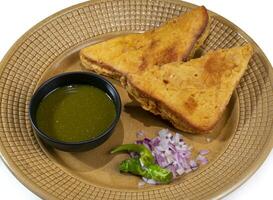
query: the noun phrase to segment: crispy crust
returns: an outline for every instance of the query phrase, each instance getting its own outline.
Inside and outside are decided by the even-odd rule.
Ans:
[[[226,107],[235,88],[247,67],[247,64],[253,52],[252,46],[248,44],[241,47],[235,47],[231,49],[226,49],[210,52],[204,56],[198,59],[194,59],[186,63],[172,63],[160,67],[158,71],[156,66],[152,69],[143,73],[130,75],[121,79],[123,85],[127,90],[141,105],[145,109],[168,120],[177,128],[184,131],[194,133],[207,133],[211,132],[219,120]],[[200,92],[204,94],[198,98],[194,96]],[[171,92],[167,92],[174,87],[175,93]],[[176,78],[172,78],[172,73],[176,74]],[[181,81],[188,81],[188,82],[181,85]],[[219,96],[211,99],[211,95]],[[187,90],[187,86],[193,89]],[[180,65],[184,65],[184,67],[179,68]],[[194,79],[195,74],[199,76]],[[203,102],[210,102],[208,104]],[[171,86],[166,86],[171,84]]]
[[[185,49],[181,51],[181,45],[176,43],[170,44],[163,43],[164,48],[162,49],[157,45],[160,45],[157,40],[153,34],[156,30],[166,26],[169,28],[177,26],[176,22],[182,19],[181,16],[175,18],[170,21],[165,23],[159,28],[146,32],[142,34],[145,38],[149,38],[147,45],[143,50],[142,55],[140,61],[136,62],[131,60],[125,62],[121,68],[113,61],[105,62],[105,59],[95,59],[92,55],[93,49],[88,53],[88,48],[81,50],[80,55],[81,61],[83,66],[87,69],[103,75],[109,76],[116,79],[120,79],[120,77],[138,71],[144,70],[148,67],[155,64],[160,65],[176,61],[186,61],[191,58],[196,50],[201,46],[208,35],[209,31],[209,16],[205,7],[203,6],[196,9],[201,17],[202,23],[198,30],[194,30],[190,43]],[[137,50],[144,48],[143,46],[135,47],[139,45],[136,43],[131,46]],[[119,42],[126,39],[122,36]],[[133,55],[131,59],[136,59]],[[132,37],[136,37],[135,35],[131,35]],[[125,58],[124,57],[119,59],[121,60]],[[159,42],[163,42],[162,40]]]
[[[158,99],[156,99],[151,96],[147,93],[131,83],[125,76],[124,76],[120,79],[123,86],[128,92],[136,101],[140,103],[141,107],[146,110],[151,112],[156,115],[160,115],[162,118],[167,120],[171,122],[175,128],[176,128],[183,131],[191,133],[200,134],[209,133],[211,130],[204,129],[197,127],[189,122],[184,116],[169,107],[163,102]]]
[[[91,58],[85,57],[82,53],[80,56],[81,63],[86,69],[94,72],[98,74],[104,75],[118,80],[121,76],[121,73],[116,70],[114,68],[103,63],[99,63],[94,60],[90,59]]]

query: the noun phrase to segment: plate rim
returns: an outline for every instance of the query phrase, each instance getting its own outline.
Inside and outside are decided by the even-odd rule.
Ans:
[[[107,0],[93,0],[79,3],[62,9],[40,21],[29,29],[21,36],[17,39],[5,54],[0,63],[0,74],[1,76],[5,66],[17,49],[25,40],[30,35],[40,27],[45,24],[66,13],[67,12],[80,7],[88,5],[93,5],[99,3],[107,2]],[[273,147],[273,136],[267,140],[262,150],[260,155],[251,166],[246,174],[242,174],[235,183],[231,183],[227,184],[224,191],[215,192],[207,198],[220,199],[224,197],[238,188],[248,180],[260,167],[264,162],[270,153]],[[22,174],[20,169],[17,166],[15,162],[10,159],[9,155],[3,146],[0,140],[0,157],[3,162],[18,181],[22,184],[29,190],[39,197],[43,199],[55,199],[57,198],[45,190],[41,188],[34,182]],[[210,16],[214,16],[227,24],[244,38],[251,43],[253,47],[259,51],[259,55],[262,59],[266,68],[271,85],[273,85],[273,69],[271,64],[269,60],[265,54],[255,41],[244,31],[232,22],[227,19],[219,14],[208,9]],[[183,5],[191,9],[199,5],[196,5],[188,2],[177,0],[163,0],[164,2],[168,2]]]

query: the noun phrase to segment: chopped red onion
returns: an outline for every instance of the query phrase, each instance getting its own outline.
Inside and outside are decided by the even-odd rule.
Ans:
[[[173,139],[173,141],[176,145],[177,144],[180,142],[180,134],[178,133],[176,133]]]
[[[144,144],[151,152],[152,150],[153,149],[151,143],[150,145],[151,140],[147,138],[144,138],[143,142],[143,146]]]
[[[158,132],[160,138],[162,138],[166,137],[167,133],[168,135],[169,130],[167,129],[163,129]]]
[[[158,137],[154,138],[151,140],[151,145],[154,147],[159,146],[160,142],[160,138]]]
[[[181,175],[186,171],[182,168],[180,168],[176,170],[176,173],[178,173],[178,175]]]
[[[192,169],[195,170],[199,167],[198,166],[196,162],[197,161],[191,160],[190,159],[190,163],[189,163]]]
[[[196,159],[198,161],[199,161],[200,164],[203,165],[207,164],[208,162],[207,158],[201,155],[198,155]]]
[[[209,152],[209,150],[203,150],[205,149],[199,151],[200,156],[201,155],[207,155]]]
[[[172,172],[173,176],[173,178],[176,178],[176,173],[177,175],[176,168],[174,165],[170,165],[166,167],[166,168]]]
[[[188,168],[190,169],[186,169],[185,173],[188,173],[192,171],[192,169]]]
[[[203,156],[210,152],[207,150],[200,150],[196,160],[192,159],[192,151],[191,153],[192,146],[187,145],[181,137],[181,134],[177,133],[173,134],[167,129],[163,129],[158,132],[158,136],[152,139],[144,138],[143,140],[139,140],[135,143],[145,145],[152,153],[155,158],[156,163],[162,167],[168,169],[173,173],[173,177],[175,178],[185,173],[188,173],[198,168],[198,164],[203,165],[208,163],[207,158]],[[157,184],[154,180],[142,178],[146,183],[153,184]]]
[[[139,144],[143,144],[143,141],[142,140],[138,140],[134,143]]]
[[[165,162],[165,160],[164,155],[163,155],[160,153],[155,153],[155,159],[158,161],[156,162],[163,164],[161,163]]]

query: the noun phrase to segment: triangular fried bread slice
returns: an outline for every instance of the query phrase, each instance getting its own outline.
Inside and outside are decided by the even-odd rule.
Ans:
[[[186,61],[203,42],[208,34],[209,17],[205,7],[201,6],[169,21],[159,27],[141,34],[131,34],[114,38],[82,49],[80,53],[81,62],[84,67],[89,70],[118,79],[121,76],[141,70],[153,65],[160,65],[176,61]]]
[[[237,84],[247,68],[250,57],[251,58],[253,50],[249,43],[241,47],[236,47],[229,49],[223,49],[210,52],[200,58],[191,60],[185,63],[177,62],[166,64],[162,66],[154,66],[141,72],[135,73],[121,79],[123,84],[127,90],[141,105],[145,109],[168,120],[177,128],[181,130],[196,133],[205,133],[209,132],[213,129],[220,118],[229,101],[234,90]]]

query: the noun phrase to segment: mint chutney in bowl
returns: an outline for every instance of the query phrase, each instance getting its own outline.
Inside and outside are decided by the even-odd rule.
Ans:
[[[72,72],[58,75],[50,79],[44,83],[37,89],[32,98],[30,103],[29,110],[30,118],[33,128],[37,135],[43,142],[61,150],[68,151],[82,151],[94,148],[103,143],[112,133],[119,119],[121,111],[121,101],[118,92],[111,83],[102,77],[96,74],[84,72]]]

